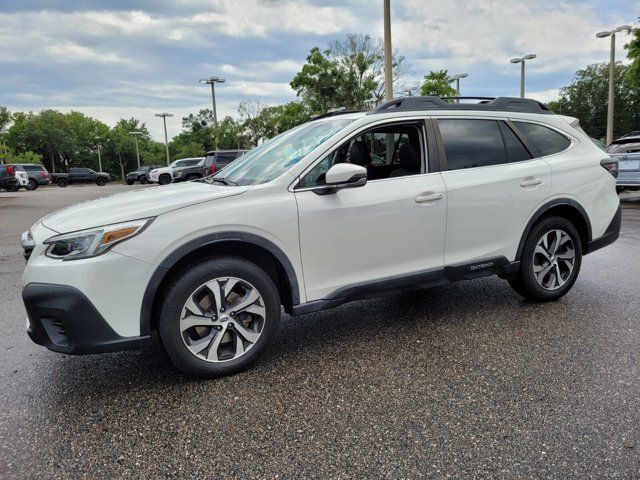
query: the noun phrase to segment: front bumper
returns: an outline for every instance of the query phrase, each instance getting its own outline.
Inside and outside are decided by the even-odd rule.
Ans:
[[[37,283],[30,283],[24,287],[22,294],[28,317],[27,333],[34,342],[44,346],[53,351],[71,354],[81,354],[98,353],[140,348],[151,344],[150,335],[135,337],[121,337],[114,331],[82,292],[71,286]]]

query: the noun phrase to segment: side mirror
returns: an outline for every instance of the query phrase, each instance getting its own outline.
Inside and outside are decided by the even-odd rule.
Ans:
[[[361,166],[348,163],[340,163],[332,166],[327,172],[325,178],[327,183],[312,190],[317,194],[322,195],[333,193],[340,189],[361,187],[365,185],[367,181],[367,169]]]

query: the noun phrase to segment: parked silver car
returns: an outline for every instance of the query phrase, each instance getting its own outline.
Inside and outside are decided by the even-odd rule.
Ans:
[[[618,174],[616,185],[619,192],[626,190],[636,190],[640,189],[640,136],[627,136],[613,141],[607,148],[607,152],[611,157],[616,158],[619,162],[619,176]]]

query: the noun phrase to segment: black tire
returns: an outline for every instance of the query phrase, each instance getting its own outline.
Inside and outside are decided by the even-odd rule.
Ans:
[[[21,187],[18,185],[14,186],[9,186],[5,189],[9,192],[10,192],[14,193],[19,191]]]
[[[574,225],[564,217],[549,217],[543,219],[534,226],[526,240],[522,254],[519,272],[509,282],[512,288],[521,295],[531,300],[538,301],[553,301],[562,297],[571,289],[577,278],[580,270],[582,257],[582,246],[580,236]],[[539,283],[534,272],[534,252],[544,235],[554,230],[561,230],[569,236],[573,244],[574,260],[572,269],[562,285],[553,290],[546,289]]]
[[[127,185],[132,185],[136,182],[133,180],[127,179],[126,182]]]
[[[27,187],[24,187],[28,190],[35,190],[37,189],[39,185],[37,181],[33,179],[29,179],[29,183]]]
[[[107,181],[107,179],[103,177],[98,177],[96,180],[96,185],[98,186],[102,186],[106,185]]]
[[[63,188],[67,187],[68,183],[69,183],[67,179],[62,178],[58,180],[57,181],[57,185],[62,188]]]
[[[145,175],[143,175],[139,177],[139,182],[142,184],[147,184],[148,182],[148,177]]]
[[[171,176],[168,174],[161,174],[158,180],[159,185],[166,185],[170,183],[171,183]]]
[[[190,174],[184,179],[187,181],[191,181],[195,180],[199,178],[201,178],[201,176],[197,174]]]
[[[159,312],[159,332],[162,343],[168,355],[177,368],[188,374],[204,378],[210,378],[237,373],[247,368],[259,358],[272,342],[277,333],[280,320],[280,302],[277,289],[269,275],[254,264],[242,258],[230,256],[222,256],[199,262],[178,274],[171,282],[169,288],[162,293],[163,299]],[[236,277],[249,283],[257,289],[262,298],[266,313],[259,338],[245,353],[236,358],[221,362],[210,362],[197,356],[187,349],[180,331],[180,317],[182,309],[190,295],[206,282],[222,277]]]

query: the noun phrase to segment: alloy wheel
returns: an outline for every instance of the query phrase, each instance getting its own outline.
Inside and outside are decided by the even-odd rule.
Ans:
[[[570,278],[574,268],[576,257],[575,247],[572,238],[566,231],[559,229],[555,229],[547,232],[541,237],[534,250],[533,267],[534,275],[538,284],[546,290],[552,291],[561,288]]]
[[[188,350],[197,357],[208,362],[224,362],[237,359],[247,353],[256,343],[260,337],[265,326],[266,312],[265,304],[259,291],[247,281],[233,277],[222,277],[208,281],[192,292],[182,308],[179,325],[181,337]]]

